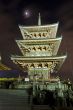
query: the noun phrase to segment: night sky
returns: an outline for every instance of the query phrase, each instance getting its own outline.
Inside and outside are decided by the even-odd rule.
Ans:
[[[19,24],[28,25],[37,25],[38,13],[41,12],[42,24],[46,24],[59,22],[59,26],[57,35],[59,36],[62,35],[63,37],[63,39],[60,46],[59,53],[66,53],[68,55],[66,60],[62,67],[57,75],[60,74],[60,76],[64,78],[65,79],[67,79],[69,77],[72,81],[73,77],[73,0],[38,0],[32,0],[34,1],[28,0],[0,0],[0,52],[2,59],[2,63],[5,64],[13,69],[17,69],[17,66],[11,62],[10,56],[13,54],[16,54],[21,55],[21,53],[15,41],[15,39],[22,39],[22,36],[19,30],[18,26]],[[25,13],[27,10],[29,14],[29,16],[26,16]]]

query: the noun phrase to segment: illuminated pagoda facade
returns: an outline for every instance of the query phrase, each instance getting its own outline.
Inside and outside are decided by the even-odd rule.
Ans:
[[[65,60],[67,56],[65,55],[60,56],[58,55],[57,54],[62,38],[63,37],[56,37],[58,27],[58,23],[54,24],[45,25],[41,25],[41,18],[39,13],[38,24],[37,26],[19,26],[21,33],[23,37],[23,40],[16,40],[16,42],[21,51],[23,55],[21,56],[12,56],[11,58],[15,64],[16,64],[22,68],[24,72],[25,71],[28,72],[28,77],[30,81],[58,81],[59,79],[60,78],[51,77],[51,73],[58,72],[58,71],[62,65]]]

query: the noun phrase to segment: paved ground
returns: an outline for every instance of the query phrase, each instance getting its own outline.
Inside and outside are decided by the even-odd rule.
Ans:
[[[31,104],[28,103],[28,95],[26,91],[24,90],[14,90],[4,89],[0,89],[0,110],[53,110],[53,109],[51,109],[47,106],[41,105],[43,106],[33,106],[33,108],[31,108]],[[55,110],[57,110],[73,110],[73,108],[58,108],[56,109]]]
[[[4,89],[0,89],[0,110],[30,110],[31,108],[29,103],[28,105],[28,95],[26,91],[24,90],[10,90],[6,89],[8,90]]]

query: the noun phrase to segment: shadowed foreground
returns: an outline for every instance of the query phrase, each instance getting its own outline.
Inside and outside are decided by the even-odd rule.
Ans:
[[[30,110],[31,107],[30,106],[28,103],[28,95],[26,91],[24,90],[10,90],[6,89],[8,90],[2,89],[0,89],[0,110]]]
[[[47,104],[47,106],[45,105],[35,105],[31,106],[31,103],[27,103],[29,102],[28,99],[28,95],[26,91],[24,90],[14,90],[4,89],[0,89],[0,110],[73,110],[73,108],[72,107],[66,108],[58,108],[60,107],[56,108],[49,108]]]

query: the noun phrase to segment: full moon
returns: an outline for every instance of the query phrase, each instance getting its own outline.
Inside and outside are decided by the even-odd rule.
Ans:
[[[24,16],[27,18],[31,17],[30,16],[30,11],[29,10],[25,10],[24,12]]]

